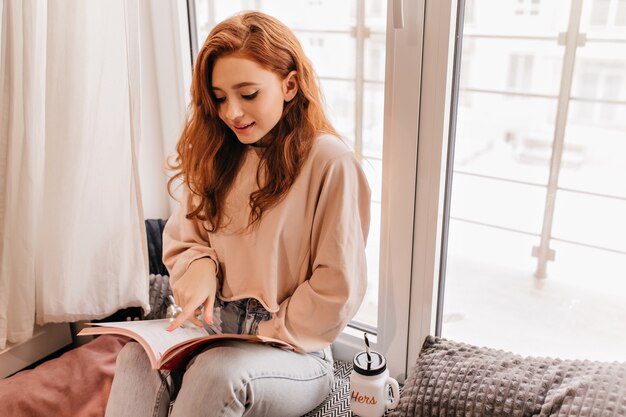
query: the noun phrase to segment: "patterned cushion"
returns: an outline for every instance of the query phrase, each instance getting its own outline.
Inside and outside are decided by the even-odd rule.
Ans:
[[[333,387],[327,399],[315,409],[305,415],[304,417],[351,416],[349,405],[349,396],[350,392],[349,377],[352,370],[352,363],[335,360],[334,365],[334,373],[335,379]]]
[[[302,417],[351,417],[350,406],[350,384],[349,377],[352,370],[352,363],[336,360],[334,362],[334,370],[335,381],[331,392],[325,401],[316,408]],[[402,386],[399,393],[402,394]],[[385,412],[385,417],[389,414]]]
[[[626,416],[626,363],[609,363],[583,360],[566,360],[537,357],[523,357],[509,352],[466,344],[428,336],[414,367],[409,373],[398,408],[392,415],[400,417],[435,416],[441,417],[452,416],[476,417],[483,416],[501,417],[548,416],[557,417]]]

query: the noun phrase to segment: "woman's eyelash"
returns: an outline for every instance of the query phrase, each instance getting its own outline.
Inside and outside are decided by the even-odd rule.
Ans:
[[[254,93],[246,95],[242,95],[241,97],[246,100],[251,100],[255,98],[257,96],[258,92],[259,91],[255,91]]]
[[[241,97],[245,100],[251,100],[255,98],[258,94],[258,90],[254,92],[246,95],[242,94]],[[226,97],[215,97],[215,101],[218,103],[222,103],[226,101]]]

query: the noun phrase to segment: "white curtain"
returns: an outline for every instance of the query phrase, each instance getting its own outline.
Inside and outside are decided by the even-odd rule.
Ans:
[[[130,0],[64,1],[3,0],[0,73],[0,349],[8,342],[18,343],[31,337],[34,323],[64,322],[105,317],[125,306],[139,306],[149,310],[147,260],[142,207],[137,165],[141,122],[140,10],[137,2]]]

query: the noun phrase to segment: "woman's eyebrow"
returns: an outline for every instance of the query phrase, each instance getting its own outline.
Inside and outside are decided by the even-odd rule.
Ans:
[[[242,82],[232,86],[232,89],[236,89],[248,86],[257,86],[261,85],[259,83],[249,82]],[[224,91],[221,88],[214,86],[210,87],[214,90]]]

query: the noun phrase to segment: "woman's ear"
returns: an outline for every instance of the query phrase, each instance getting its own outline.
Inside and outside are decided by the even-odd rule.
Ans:
[[[282,85],[283,91],[284,101],[287,102],[291,101],[295,96],[297,94],[298,90],[297,72],[294,70],[289,73],[284,79]]]

